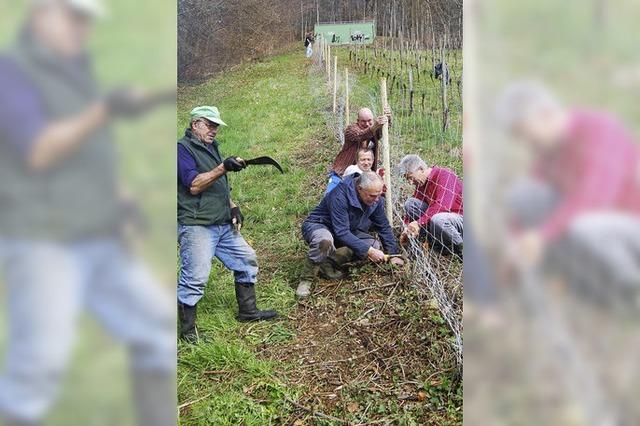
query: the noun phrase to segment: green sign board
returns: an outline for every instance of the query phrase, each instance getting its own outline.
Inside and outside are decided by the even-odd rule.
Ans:
[[[331,44],[372,44],[375,36],[375,25],[374,21],[358,21],[356,22],[320,23],[315,25],[314,30],[317,37],[321,35]]]

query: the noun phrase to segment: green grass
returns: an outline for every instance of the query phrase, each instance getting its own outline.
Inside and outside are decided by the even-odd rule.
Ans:
[[[296,372],[295,364],[277,358],[269,351],[288,345],[299,336],[298,324],[288,319],[289,315],[300,315],[291,286],[296,284],[306,251],[298,226],[319,200],[326,186],[326,171],[339,146],[326,126],[324,113],[331,100],[323,90],[309,90],[324,85],[323,77],[309,72],[309,65],[300,52],[275,57],[261,63],[238,66],[203,84],[179,88],[177,137],[181,137],[188,122],[188,113],[193,107],[204,104],[217,106],[228,126],[221,129],[218,138],[223,156],[236,155],[246,158],[262,155],[274,156],[284,167],[287,174],[282,175],[270,167],[251,167],[230,176],[233,199],[241,208],[246,218],[242,234],[257,252],[261,271],[257,288],[259,307],[278,309],[283,316],[279,321],[241,325],[234,318],[236,307],[232,275],[216,260],[199,310],[198,327],[202,341],[197,345],[180,344],[178,358],[178,390],[179,404],[189,404],[181,410],[180,422],[184,425],[253,425],[278,424],[290,419],[293,409],[284,399],[299,400],[314,383],[292,384],[288,381]],[[446,379],[437,385],[423,384],[431,403],[430,408],[408,407],[384,394],[373,393],[356,385],[350,386],[342,406],[318,408],[326,413],[355,421],[358,417],[345,411],[344,405],[349,401],[370,407],[369,418],[395,418],[399,424],[418,424],[427,416],[442,419],[444,423],[457,423],[460,418],[461,394],[453,397],[448,393],[450,383]],[[334,296],[315,298],[315,306],[320,309],[338,308]],[[352,319],[359,317],[364,304],[356,297],[345,316]],[[420,322],[419,314],[408,321]],[[437,332],[448,338],[441,326]],[[424,339],[433,339],[430,329]],[[316,424],[329,424],[316,419]],[[440,349],[434,344],[434,354]]]
[[[252,167],[231,176],[232,196],[246,217],[243,235],[256,250],[262,268],[257,289],[260,306],[275,308],[285,315],[294,305],[293,291],[290,286],[297,274],[304,251],[297,224],[316,203],[324,185],[325,154],[310,150],[310,141],[328,140],[328,134],[317,108],[320,103],[308,94],[308,74],[303,62],[297,55],[284,55],[256,65],[238,67],[205,84],[180,90],[178,109],[178,138],[187,126],[189,110],[197,105],[210,104],[218,107],[228,127],[222,128],[218,136],[223,156],[236,155],[246,158],[267,154],[277,159],[285,168],[286,174],[282,175],[270,167]],[[212,272],[203,301],[199,305],[199,332],[205,344],[180,347],[178,394],[181,403],[194,400],[210,392],[215,396],[189,406],[182,419],[182,424],[238,424],[240,418],[247,425],[264,425],[282,412],[281,400],[284,393],[295,399],[298,390],[287,388],[276,376],[277,363],[260,359],[254,348],[291,339],[296,333],[283,321],[246,325],[235,322],[236,305],[231,274],[217,264]],[[205,370],[221,370],[231,373],[223,380],[209,380],[202,375]],[[253,391],[250,399],[245,393],[247,387],[256,387],[268,402],[257,403]],[[308,167],[301,167],[299,161],[319,154],[319,162],[309,161]]]
[[[448,87],[449,124],[446,131],[442,131],[441,81],[432,79],[429,74],[432,70],[432,59],[430,51],[418,51],[404,56],[405,66],[400,66],[400,53],[396,51],[383,51],[378,49],[375,57],[371,48],[350,51],[346,48],[332,49],[332,54],[338,57],[339,70],[348,67],[351,75],[351,85],[356,88],[350,96],[350,108],[352,118],[359,107],[371,105],[372,101],[379,99],[380,81],[382,73],[396,76],[396,83],[408,87],[408,73],[407,64],[411,66],[417,63],[416,54],[420,58],[418,72],[414,68],[414,111],[410,115],[408,90],[399,90],[397,86],[393,87],[392,80],[387,79],[388,93],[388,101],[394,113],[395,120],[390,132],[392,150],[401,154],[418,153],[429,163],[449,167],[462,176],[462,110],[461,87],[457,85],[462,75],[462,52],[458,50],[448,52],[447,56],[452,82]],[[381,75],[370,70],[375,67],[381,70]],[[365,61],[370,64],[365,75]],[[436,51],[436,62],[441,61]],[[424,93],[424,108],[421,100]]]

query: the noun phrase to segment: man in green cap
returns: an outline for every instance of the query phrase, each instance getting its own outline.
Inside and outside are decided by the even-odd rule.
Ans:
[[[262,311],[256,308],[255,286],[258,269],[256,253],[239,233],[243,222],[243,215],[231,199],[226,173],[239,171],[246,167],[243,160],[235,156],[222,159],[216,138],[220,126],[226,126],[217,108],[210,106],[201,106],[192,109],[190,125],[183,138],[178,141],[178,237],[181,264],[177,293],[181,337],[188,341],[198,340],[195,325],[197,304],[202,297],[210,274],[212,257],[217,257],[226,267],[234,272],[236,297],[239,309],[238,321],[253,321],[270,319],[278,316],[274,310]]]

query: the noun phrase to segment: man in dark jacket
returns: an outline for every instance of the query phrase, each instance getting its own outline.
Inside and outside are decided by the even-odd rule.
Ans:
[[[383,189],[383,180],[375,173],[371,171],[346,177],[332,192],[325,196],[321,202],[311,213],[302,226],[303,237],[309,246],[307,264],[301,281],[296,292],[298,297],[305,297],[309,295],[313,280],[319,272],[327,278],[340,278],[342,275],[339,268],[354,258],[361,259],[367,258],[376,263],[386,260],[385,254],[399,254],[399,248],[384,212],[384,203],[381,197]],[[403,265],[401,258],[391,258],[391,262],[396,265]],[[368,232],[376,231],[381,241],[382,245]]]
[[[259,311],[256,306],[255,286],[258,270],[256,253],[239,233],[243,220],[240,210],[232,201],[226,173],[240,171],[246,166],[240,158],[232,157],[222,160],[215,137],[220,126],[225,126],[216,107],[203,106],[194,108],[191,112],[191,124],[178,144],[178,237],[181,266],[178,283],[178,307],[181,337],[188,341],[198,340],[195,325],[197,304],[202,297],[210,275],[212,258],[217,257],[226,267],[234,272],[236,296],[239,308],[238,321],[252,321],[270,319],[278,315],[275,311]]]

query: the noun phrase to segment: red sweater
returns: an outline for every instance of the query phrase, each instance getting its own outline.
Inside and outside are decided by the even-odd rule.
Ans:
[[[578,214],[612,210],[640,214],[640,150],[622,124],[609,115],[593,111],[577,110],[572,112],[571,120],[565,141],[540,157],[537,162],[536,173],[541,180],[548,182],[560,193],[561,199],[559,205],[541,227],[540,232],[545,240],[552,240],[564,232]]]
[[[457,213],[463,215],[463,183],[452,170],[434,166],[426,181],[423,185],[417,186],[413,196],[419,200],[423,201],[428,204],[428,208],[418,221],[421,226],[426,226],[434,215],[445,212]],[[405,222],[409,221],[405,217]]]

